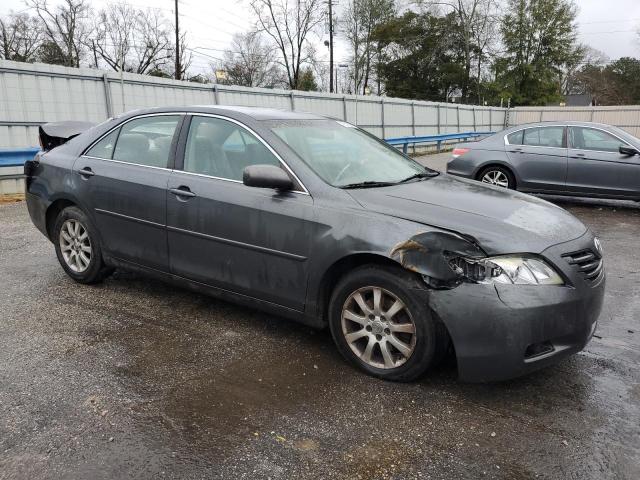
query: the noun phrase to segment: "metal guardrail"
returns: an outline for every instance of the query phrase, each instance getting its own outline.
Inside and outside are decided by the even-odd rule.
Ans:
[[[28,160],[33,159],[36,153],[40,151],[40,147],[26,147],[28,148],[12,149],[0,149],[0,167],[13,167],[22,166]]]
[[[422,136],[413,136],[390,138],[384,140],[390,145],[397,146],[402,145],[402,151],[406,154],[408,150],[408,146],[423,143],[437,143],[437,150],[440,151],[442,143],[443,142],[451,140],[464,140],[492,134],[496,132],[477,132],[468,132]]]

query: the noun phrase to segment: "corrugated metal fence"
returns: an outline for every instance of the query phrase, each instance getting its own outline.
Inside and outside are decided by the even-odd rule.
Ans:
[[[125,111],[146,107],[215,104],[271,107],[316,113],[335,117],[359,125],[381,138],[459,132],[500,130],[505,125],[505,109],[498,108],[416,101],[385,97],[344,95],[193,83],[126,73],[108,72],[85,68],[80,69],[41,64],[31,64],[0,60],[0,148],[33,146],[37,144],[37,126],[46,122],[76,120],[99,122]]]
[[[519,107],[509,110],[508,115],[508,125],[510,126],[533,122],[548,121],[562,121],[567,120],[593,122],[608,124],[617,126],[627,131],[633,135],[640,137],[640,106],[621,106],[601,107]]]

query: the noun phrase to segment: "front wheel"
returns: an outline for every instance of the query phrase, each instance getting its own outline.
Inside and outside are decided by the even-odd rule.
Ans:
[[[103,262],[101,248],[97,234],[85,213],[77,207],[68,207],[61,211],[56,220],[54,227],[53,240],[58,260],[65,271],[72,279],[80,283],[89,284],[101,281],[111,270],[106,267]]]
[[[509,189],[515,189],[515,180],[512,173],[508,170],[502,167],[492,166],[483,170],[478,176],[478,178],[481,182]]]
[[[436,324],[427,306],[417,300],[411,290],[411,281],[403,270],[368,265],[355,270],[342,279],[334,290],[329,307],[329,320],[331,332],[338,349],[347,360],[373,376],[394,381],[411,381],[423,374],[434,362],[438,331]]]

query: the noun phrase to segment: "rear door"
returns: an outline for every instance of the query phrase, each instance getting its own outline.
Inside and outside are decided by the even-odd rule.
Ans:
[[[570,143],[568,168],[567,189],[572,192],[597,195],[638,198],[640,190],[640,156],[621,155],[618,150],[621,145],[629,145],[614,134],[598,128],[571,126],[569,130],[569,139]]]
[[[299,183],[295,192],[280,192],[270,189],[247,187],[242,182],[243,169],[249,165],[268,164],[287,169],[275,154],[258,136],[236,121],[218,116],[193,115],[185,140],[183,164],[177,166],[170,178],[167,200],[167,224],[171,272],[182,277],[298,310],[303,310],[307,285],[310,243],[314,233],[313,199]]]
[[[567,170],[567,158],[566,127],[561,125],[534,127],[514,132],[508,135],[505,140],[505,150],[519,177],[518,188],[547,191],[561,191],[565,189]]]
[[[97,225],[104,249],[115,257],[159,270],[168,271],[168,257],[166,227],[166,189],[172,165],[178,128],[184,116],[163,114],[137,117],[128,121],[105,136],[86,151],[74,164],[74,176],[77,183],[79,196],[90,210]]]

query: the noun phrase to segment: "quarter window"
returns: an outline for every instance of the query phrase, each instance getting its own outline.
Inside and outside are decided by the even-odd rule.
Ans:
[[[508,142],[511,145],[522,145],[522,140],[524,131],[520,130],[510,134],[507,136]]]
[[[104,137],[89,150],[87,151],[86,155],[93,157],[105,159],[112,159],[114,148],[118,135],[119,129],[116,129]]]
[[[242,181],[244,169],[248,166],[262,164],[280,166],[280,162],[265,145],[258,141],[256,137],[240,126],[232,122],[218,118],[193,116],[188,136],[185,154],[184,171],[233,180]]]
[[[620,146],[626,144],[616,137],[604,131],[585,127],[570,127],[572,148],[595,151],[618,152]]]
[[[527,129],[524,130],[523,145],[545,147],[567,148],[564,141],[564,127],[560,126],[555,127],[542,127]]]
[[[172,140],[180,117],[175,115],[165,115],[139,118],[128,122],[123,125],[114,150],[113,159],[125,162],[148,166],[167,168]]]

